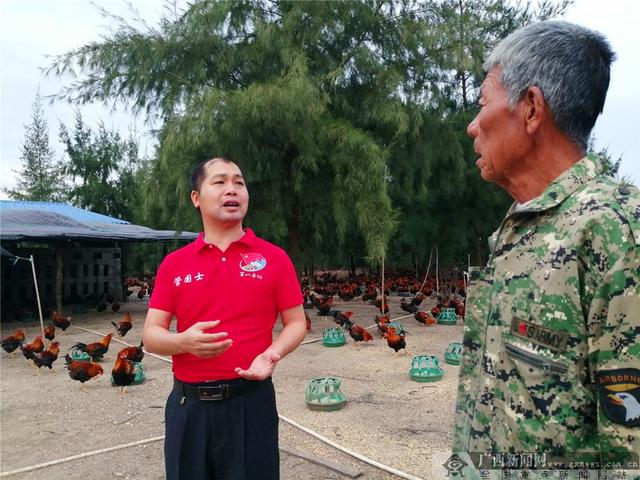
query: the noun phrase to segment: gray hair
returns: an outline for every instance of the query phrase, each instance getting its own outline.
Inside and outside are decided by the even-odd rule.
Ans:
[[[514,107],[531,85],[540,88],[553,116],[556,126],[585,151],[589,136],[598,116],[602,112],[610,79],[610,66],[616,55],[604,36],[587,28],[562,21],[545,21],[520,28],[501,41],[490,54],[484,65],[487,72],[498,65],[502,71],[501,81],[508,93],[509,104]]]

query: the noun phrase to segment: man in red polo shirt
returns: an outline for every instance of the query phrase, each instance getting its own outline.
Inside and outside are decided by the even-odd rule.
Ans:
[[[278,419],[271,375],[278,361],[297,347],[304,337],[306,327],[301,291],[292,262],[283,250],[259,238],[242,224],[248,208],[249,196],[240,167],[226,158],[214,158],[198,164],[191,177],[191,200],[201,214],[205,231],[194,242],[168,255],[160,265],[144,328],[143,339],[148,351],[173,357],[174,386],[166,405],[165,467],[168,480],[242,480],[279,478]],[[279,314],[284,328],[274,341],[271,333]],[[176,319],[176,334],[168,330],[174,315]]]

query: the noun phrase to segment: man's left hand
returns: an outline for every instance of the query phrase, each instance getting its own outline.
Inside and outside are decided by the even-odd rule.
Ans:
[[[270,349],[268,349],[255,358],[249,368],[246,370],[236,367],[235,372],[245,379],[252,380],[263,380],[271,376],[275,366],[282,356]]]

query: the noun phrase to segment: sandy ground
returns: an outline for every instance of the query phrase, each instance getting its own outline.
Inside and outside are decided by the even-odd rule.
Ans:
[[[303,345],[280,363],[274,376],[281,417],[281,446],[350,468],[373,480],[399,477],[364,463],[322,442],[285,421],[289,419],[352,451],[418,478],[443,478],[446,472],[440,467],[448,458],[459,367],[444,364],[443,354],[448,344],[461,338],[462,325],[425,327],[410,317],[400,320],[407,331],[408,354],[396,356],[375,331],[373,342],[358,348],[349,341],[344,347],[328,348],[317,342]],[[124,346],[114,341],[102,363],[106,374],[89,382],[83,390],[67,376],[62,357],[55,363],[53,371],[45,370],[38,376],[19,352],[14,358],[3,351],[0,360],[0,472],[5,473],[50,462],[55,464],[7,477],[26,479],[42,478],[79,480],[88,478],[153,480],[164,478],[161,437],[164,433],[164,403],[172,382],[170,364],[147,354],[143,360],[146,382],[130,387],[123,397],[110,385],[109,376],[117,351]],[[114,331],[109,321],[118,321],[128,309],[134,316],[134,327],[123,340],[130,344],[139,344],[147,302],[137,300],[124,304],[120,313],[104,312],[75,315],[66,334],[58,337],[63,353],[75,343],[97,341],[101,336],[74,327],[105,333]],[[341,390],[347,399],[346,407],[332,412],[313,411],[306,407],[304,393],[310,379],[333,375],[341,380]],[[282,453],[282,479],[338,479],[347,477],[295,456]],[[437,355],[445,372],[443,379],[435,383],[416,383],[408,377],[412,356],[418,354]],[[336,297],[335,309],[354,311],[353,321],[364,326],[372,325],[377,309],[359,300],[343,303]],[[319,317],[314,310],[307,310],[312,320],[312,332],[307,333],[307,340],[321,337],[324,328],[335,325],[331,317]],[[2,337],[19,327],[25,328],[29,342],[39,333],[39,324],[3,324]],[[390,298],[392,319],[405,314],[399,307],[399,297]],[[54,463],[72,456],[81,457],[69,462]],[[134,443],[125,449],[105,450]],[[99,454],[82,456],[97,450]]]

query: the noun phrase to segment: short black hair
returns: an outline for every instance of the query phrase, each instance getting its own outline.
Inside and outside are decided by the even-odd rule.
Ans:
[[[205,176],[206,166],[211,162],[220,160],[226,163],[238,163],[225,156],[219,156],[215,157],[209,158],[200,162],[193,170],[191,174],[190,180],[191,190],[194,191],[198,191],[198,193]]]

